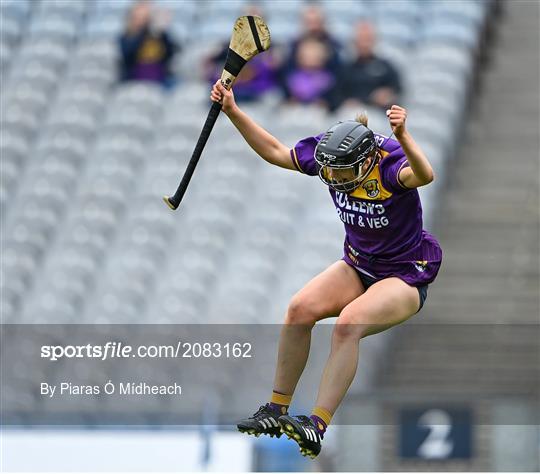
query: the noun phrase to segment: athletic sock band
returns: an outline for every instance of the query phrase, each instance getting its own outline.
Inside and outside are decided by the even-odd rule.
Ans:
[[[287,406],[291,405],[292,395],[287,395],[274,391],[273,390],[270,402],[277,405],[282,405]]]
[[[278,412],[282,415],[287,414],[289,405],[290,405],[292,399],[292,395],[286,395],[279,392],[273,391],[271,399],[269,405],[274,411]]]
[[[322,420],[323,420],[326,425],[329,425],[331,421],[333,415],[327,410],[321,407],[314,407],[312,411],[312,415],[316,416]]]

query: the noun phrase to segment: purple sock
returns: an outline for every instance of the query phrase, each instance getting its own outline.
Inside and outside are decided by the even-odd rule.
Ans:
[[[315,415],[311,415],[310,418],[313,422],[322,440],[324,438],[324,434],[327,428],[327,424],[319,417]]]

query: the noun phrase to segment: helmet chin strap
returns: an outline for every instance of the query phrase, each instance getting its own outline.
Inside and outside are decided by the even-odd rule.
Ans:
[[[358,187],[364,182],[380,159],[379,147],[377,146],[376,148],[375,155],[369,168],[364,177],[359,182],[357,186],[355,187]],[[391,129],[391,133],[387,140],[391,139],[394,135],[394,131],[395,130]]]
[[[377,146],[376,148],[375,155],[372,161],[368,170],[365,174],[365,176],[359,182],[355,189],[361,185],[369,175],[373,169],[380,159],[379,147]],[[391,129],[391,133],[387,140],[391,139],[394,135],[394,131],[395,130]]]
[[[375,153],[372,159],[368,169],[362,179],[359,181],[358,186],[360,186],[365,180],[369,175],[379,161],[380,159],[380,155],[378,149],[378,147],[375,148]]]
[[[366,173],[364,177],[359,183],[357,187],[361,185],[369,175],[379,160],[380,160],[379,148],[377,145],[376,149],[375,156],[370,165],[369,169]],[[388,140],[390,140],[394,135],[394,131],[391,127],[391,133],[387,139]]]

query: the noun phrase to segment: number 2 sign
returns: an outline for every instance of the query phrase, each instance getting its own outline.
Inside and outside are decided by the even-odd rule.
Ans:
[[[465,459],[470,458],[472,451],[472,415],[469,407],[426,407],[424,408],[404,408],[400,410],[399,439],[399,455],[403,458],[412,458],[428,460]]]

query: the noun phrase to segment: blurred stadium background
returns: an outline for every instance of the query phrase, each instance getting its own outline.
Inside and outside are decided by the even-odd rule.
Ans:
[[[1,0],[1,166],[2,260],[1,301],[2,323],[203,323],[281,323],[288,300],[307,280],[342,255],[342,227],[320,181],[270,167],[257,158],[224,117],[220,117],[180,210],[173,214],[160,199],[174,190],[190,155],[208,109],[209,87],[198,65],[201,58],[230,36],[232,21],[245,10],[245,1],[155,1],[174,12],[171,30],[184,48],[173,65],[180,82],[171,92],[149,83],[117,83],[118,37],[132,0]],[[148,470],[303,470],[356,471],[539,470],[539,443],[538,414],[538,331],[539,305],[538,162],[539,6],[537,1],[471,0],[322,1],[330,32],[346,45],[358,18],[368,18],[379,28],[378,51],[398,67],[405,89],[401,104],[409,109],[409,128],[432,162],[439,179],[421,191],[426,226],[440,238],[445,254],[444,266],[418,322],[456,323],[456,333],[426,333],[420,327],[404,340],[397,329],[377,336],[364,345],[357,379],[328,436],[328,447],[315,463],[303,460],[285,441],[252,440],[227,430],[89,430],[45,432],[34,429],[3,429],[5,466],[8,470],[136,468],[125,459],[155,460]],[[243,106],[258,122],[289,146],[358,111],[344,108],[330,114],[315,106],[283,106],[273,97]],[[276,47],[295,38],[304,1],[259,1]],[[520,329],[496,347],[467,329],[467,323],[513,325]],[[442,440],[456,449],[426,445],[426,426],[445,426],[450,434]],[[338,425],[350,410],[363,410],[372,423],[359,426]],[[388,135],[388,124],[380,110],[368,108],[371,128]],[[64,452],[72,450],[85,460],[85,467],[70,463]],[[423,399],[437,390],[442,394],[439,406]],[[173,443],[155,442],[156,437],[173,436]],[[450,430],[457,418],[464,431]],[[511,424],[503,422],[506,413],[513,413]]]

